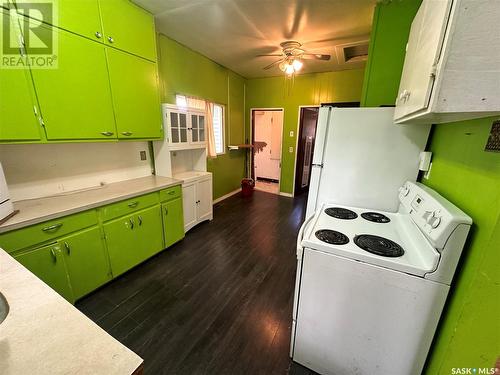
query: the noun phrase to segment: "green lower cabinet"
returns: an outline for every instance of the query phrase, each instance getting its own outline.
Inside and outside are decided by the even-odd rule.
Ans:
[[[156,205],[151,207],[117,219],[104,223],[104,229],[109,257],[113,274],[115,277],[130,269],[163,249],[162,222],[160,206]]]
[[[166,203],[162,203],[163,223],[163,227],[165,243],[165,247],[169,247],[185,237],[184,229],[183,210],[182,199],[179,198]]]
[[[63,297],[70,302],[74,302],[75,299],[73,295],[72,290],[64,262],[64,256],[61,247],[57,244],[51,244],[13,257]]]
[[[74,234],[57,241],[64,255],[66,265],[73,292],[74,298],[78,299],[96,289],[108,281],[112,279],[111,271],[100,228],[95,227]]]

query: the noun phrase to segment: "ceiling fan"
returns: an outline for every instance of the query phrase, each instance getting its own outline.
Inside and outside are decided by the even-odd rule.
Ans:
[[[312,59],[315,60],[329,61],[332,57],[327,54],[319,54],[309,53],[301,48],[302,44],[296,41],[287,41],[280,43],[283,52],[279,54],[265,54],[257,55],[257,57],[265,57],[269,56],[276,57],[281,57],[280,59],[264,67],[263,69],[267,70],[277,65],[284,72],[288,75],[292,75],[299,71],[302,68],[303,64],[302,60]]]

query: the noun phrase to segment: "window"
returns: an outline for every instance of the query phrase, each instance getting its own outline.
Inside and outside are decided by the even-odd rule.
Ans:
[[[179,94],[177,94],[176,97],[176,103],[178,107],[185,108],[192,108],[201,110],[205,111],[206,101],[202,99],[197,98]]]
[[[216,154],[225,154],[224,145],[224,106],[217,104],[213,104],[213,126]]]

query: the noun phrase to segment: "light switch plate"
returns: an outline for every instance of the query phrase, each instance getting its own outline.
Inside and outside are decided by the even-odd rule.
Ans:
[[[140,160],[142,161],[147,160],[147,158],[146,151],[140,151]]]

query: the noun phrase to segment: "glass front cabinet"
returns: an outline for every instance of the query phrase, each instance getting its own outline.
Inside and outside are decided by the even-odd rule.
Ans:
[[[206,126],[206,112],[197,109],[183,108],[174,105],[164,104],[163,107],[163,119],[168,130],[167,134],[170,150],[181,149],[202,148],[206,147],[206,139],[207,135]]]

